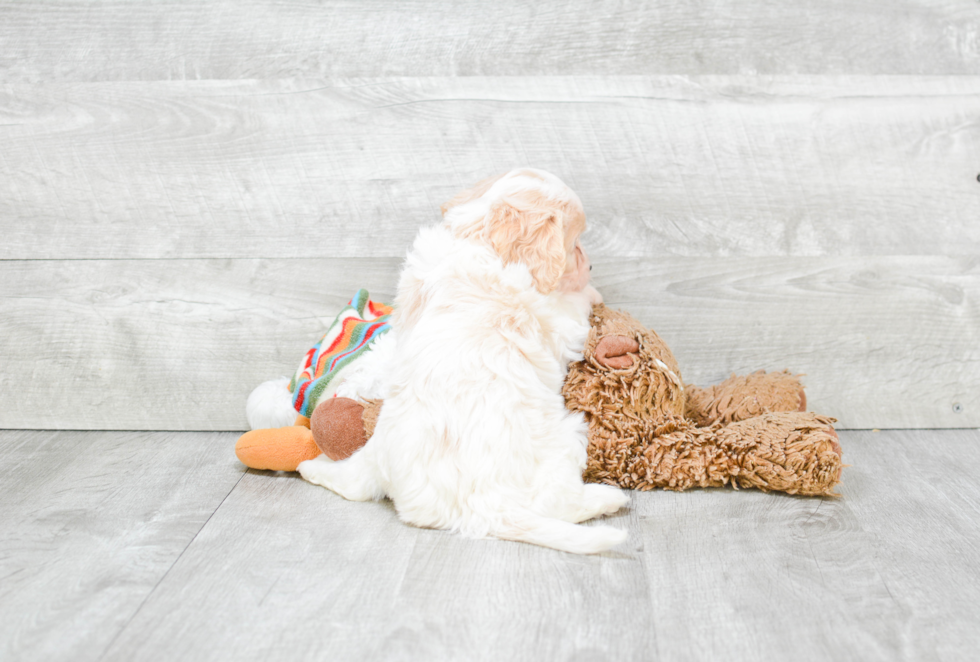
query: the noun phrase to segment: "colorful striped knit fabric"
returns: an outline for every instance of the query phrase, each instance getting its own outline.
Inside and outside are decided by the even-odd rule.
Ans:
[[[289,387],[293,395],[293,407],[302,415],[310,417],[319,402],[328,397],[332,397],[341,380],[339,376],[342,370],[368,351],[375,340],[390,329],[389,319],[393,308],[389,305],[371,301],[366,290],[360,289],[339,314],[320,341],[307,352]]]

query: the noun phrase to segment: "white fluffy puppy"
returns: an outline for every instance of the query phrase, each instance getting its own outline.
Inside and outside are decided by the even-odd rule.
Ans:
[[[623,542],[627,532],[607,526],[580,526],[580,522],[619,510],[629,499],[619,488],[583,482],[588,430],[581,414],[567,412],[560,392],[569,361],[581,359],[591,306],[600,296],[588,283],[589,262],[578,241],[586,220],[580,199],[554,175],[524,168],[483,182],[444,205],[444,223],[421,230],[408,255],[398,287],[384,405],[372,438],[347,460],[332,462],[323,456],[299,465],[301,476],[354,501],[391,497],[401,519],[417,526],[456,530],[469,537],[495,536],[578,553],[597,553]]]

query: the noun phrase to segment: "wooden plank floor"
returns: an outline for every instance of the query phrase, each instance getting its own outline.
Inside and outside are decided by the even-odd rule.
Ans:
[[[517,543],[471,540],[401,525],[389,503],[350,503],[293,475],[245,471],[233,457],[234,433],[61,432],[0,431],[0,660],[264,659],[401,660],[484,659],[535,660],[969,660],[980,645],[980,491],[972,468],[980,461],[980,430],[841,432],[848,467],[839,499],[810,499],[731,490],[636,494],[627,510],[610,520],[631,533],[623,548],[599,557],[580,557]]]

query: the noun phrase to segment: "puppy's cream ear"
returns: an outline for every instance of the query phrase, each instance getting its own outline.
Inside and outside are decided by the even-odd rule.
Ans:
[[[500,179],[507,173],[503,173],[498,175],[484,179],[478,182],[471,188],[463,191],[459,193],[451,199],[440,206],[442,214],[445,215],[448,210],[456,206],[470,202],[482,196]]]
[[[547,294],[555,290],[566,268],[566,248],[565,243],[567,206],[548,199],[539,192],[531,190],[511,195],[495,202],[485,220],[486,239],[506,264],[521,262],[527,266],[540,293]]]

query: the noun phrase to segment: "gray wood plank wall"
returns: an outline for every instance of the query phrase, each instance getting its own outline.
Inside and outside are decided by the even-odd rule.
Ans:
[[[244,397],[258,381],[289,372],[342,303],[360,286],[390,297],[401,256],[419,226],[436,220],[438,204],[478,178],[524,164],[552,170],[580,193],[591,221],[586,240],[596,264],[595,279],[611,304],[627,308],[669,339],[690,382],[707,383],[735,371],[784,368],[805,373],[812,408],[837,417],[844,427],[980,427],[980,4],[948,1],[782,3],[756,0],[746,3],[453,3],[232,3],[0,3],[0,428],[242,430]]]
[[[573,0],[565,2],[454,0],[433,3],[416,0],[362,0],[355,2],[224,0],[203,3],[186,0],[166,0],[148,3],[107,0],[7,2],[1,12],[6,54],[0,69],[10,81],[228,79],[315,77],[632,74],[975,74],[980,66],[980,11],[969,0],[796,0],[712,0],[704,2]]]

